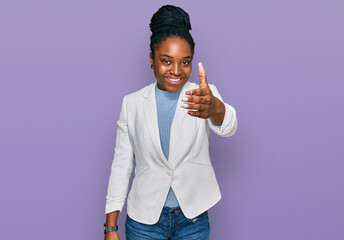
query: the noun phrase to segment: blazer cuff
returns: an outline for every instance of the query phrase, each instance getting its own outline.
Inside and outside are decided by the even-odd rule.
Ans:
[[[212,122],[210,118],[208,118],[209,125],[212,130],[217,134],[224,137],[228,137],[233,135],[236,132],[237,128],[237,123],[236,112],[234,108],[230,105],[226,103],[224,103],[226,109],[224,118],[223,122],[221,126],[217,126],[214,124]]]
[[[107,214],[114,211],[118,211],[122,212],[122,211],[124,204],[124,200],[122,201],[107,200],[106,202],[105,209],[105,214]]]

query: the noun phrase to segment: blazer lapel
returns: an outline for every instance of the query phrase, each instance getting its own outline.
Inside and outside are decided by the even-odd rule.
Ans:
[[[160,158],[163,162],[168,168],[172,169],[170,162],[168,161],[164,155],[161,147],[159,131],[158,124],[157,110],[155,94],[155,88],[156,82],[149,86],[147,90],[144,94],[145,99],[144,106],[144,112],[146,124],[148,130],[152,141],[155,148]]]
[[[174,117],[172,123],[170,133],[170,142],[169,159],[170,162],[172,158],[175,148],[176,142],[177,144],[178,136],[180,131],[180,127],[188,111],[180,106],[184,103],[180,100],[185,96],[185,92],[190,89],[192,83],[186,82],[183,87],[178,100]]]

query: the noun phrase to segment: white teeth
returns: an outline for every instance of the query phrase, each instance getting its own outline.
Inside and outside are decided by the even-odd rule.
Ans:
[[[181,78],[175,79],[166,78],[168,79],[168,80],[173,82],[177,82],[181,80]]]

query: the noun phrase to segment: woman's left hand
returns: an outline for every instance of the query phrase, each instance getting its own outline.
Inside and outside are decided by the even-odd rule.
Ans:
[[[198,89],[188,90],[185,95],[182,99],[183,102],[186,102],[181,106],[186,109],[192,109],[188,113],[189,115],[205,119],[210,118],[213,123],[218,126],[222,125],[223,120],[225,115],[225,107],[222,101],[221,101],[213,95],[207,81],[205,71],[202,64],[199,62],[199,69],[200,84]]]

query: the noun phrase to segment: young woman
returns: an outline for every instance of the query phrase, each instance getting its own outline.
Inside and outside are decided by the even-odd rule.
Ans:
[[[185,11],[178,7],[169,5],[165,5],[154,14],[151,20],[150,27],[152,31],[150,61],[157,81],[142,89],[124,97],[117,126],[116,146],[111,171],[106,199],[106,221],[104,225],[105,239],[112,240],[119,239],[117,232],[117,216],[124,206],[133,165],[133,158],[136,162],[135,176],[128,196],[126,226],[126,236],[129,240],[152,239],[209,239],[210,230],[208,214],[207,210],[218,202],[221,196],[209,155],[209,134],[211,129],[218,135],[227,137],[233,135],[237,128],[237,122],[235,109],[223,101],[215,86],[208,84],[203,66],[199,64],[200,85],[188,81],[192,70],[192,63],[195,42],[189,32],[191,28],[189,16]]]

